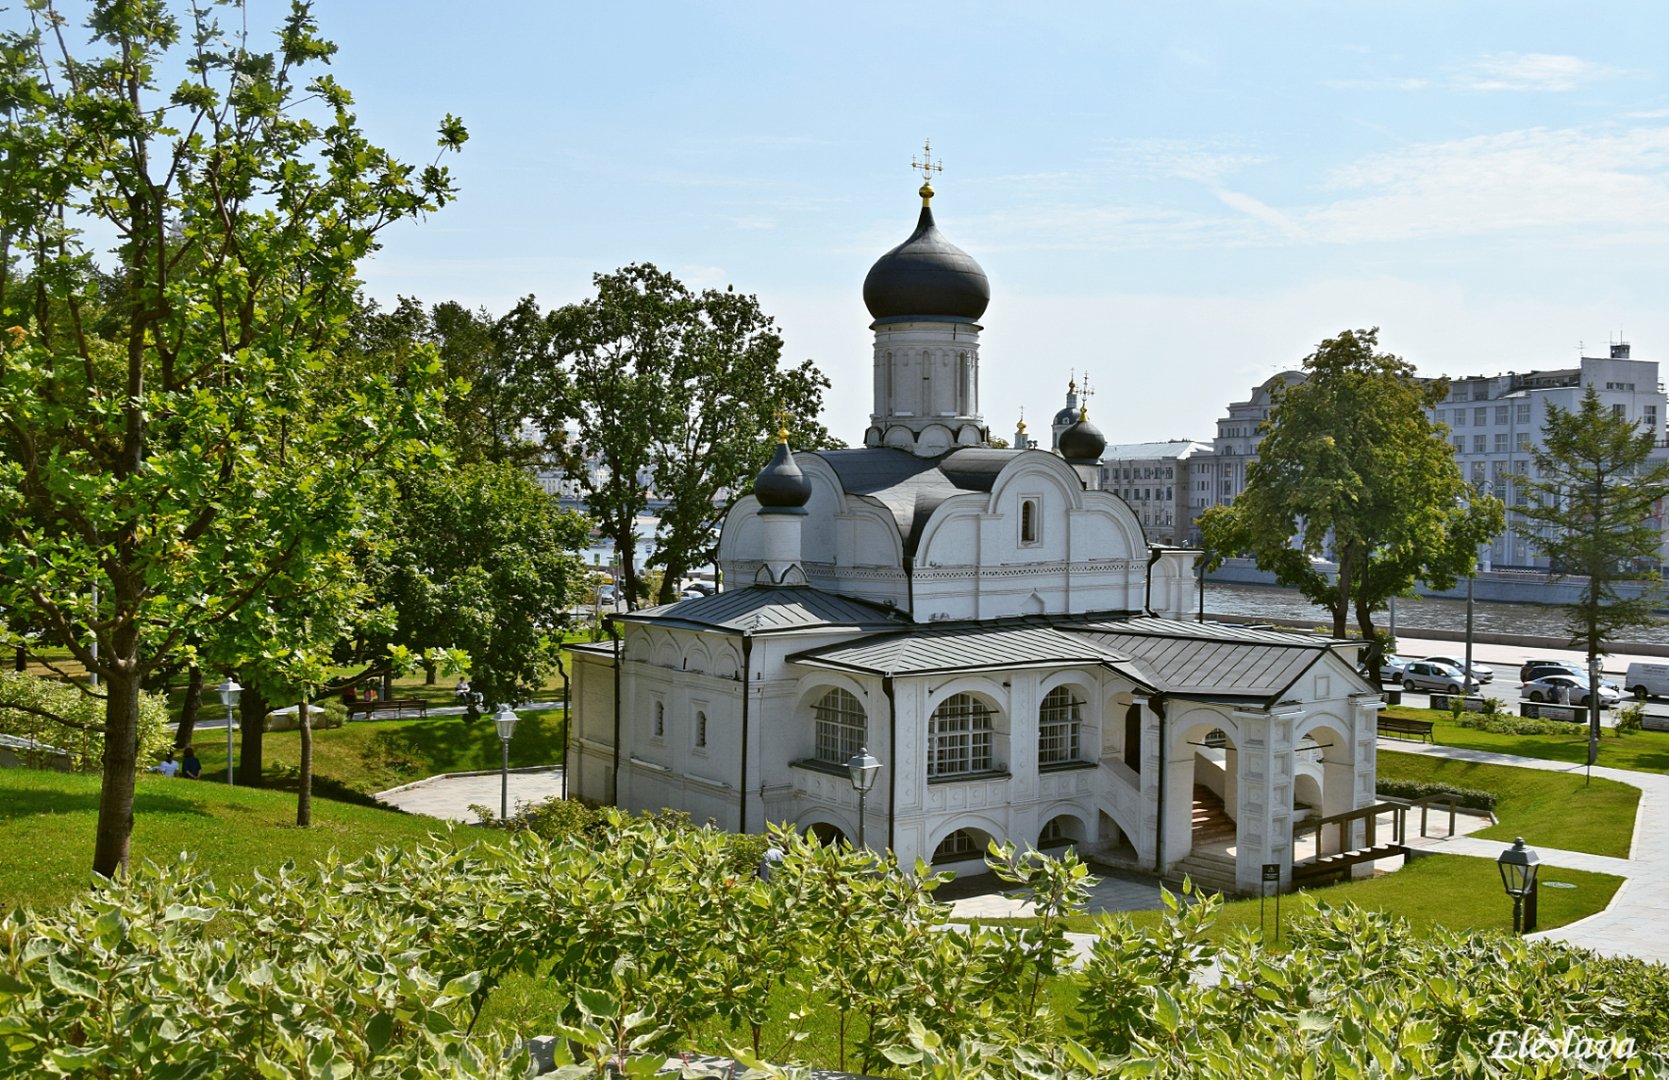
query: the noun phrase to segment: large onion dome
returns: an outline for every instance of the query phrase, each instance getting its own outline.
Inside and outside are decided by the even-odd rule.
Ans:
[[[1092,464],[1098,462],[1106,447],[1106,439],[1096,426],[1087,420],[1087,407],[1080,409],[1078,420],[1060,434],[1058,448],[1063,458],[1071,464]]]
[[[802,512],[812,493],[811,483],[796,463],[787,442],[788,432],[784,429],[779,432],[779,443],[772,459],[756,478],[753,492],[764,512]]]
[[[921,190],[923,205],[916,229],[907,240],[881,257],[870,269],[863,288],[864,302],[875,320],[911,316],[944,317],[974,321],[982,316],[990,299],[989,283],[983,270],[971,256],[947,240],[936,227],[930,204],[933,189],[925,183]]]

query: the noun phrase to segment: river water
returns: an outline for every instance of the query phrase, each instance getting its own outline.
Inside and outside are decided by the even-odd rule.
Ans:
[[[1284,588],[1206,581],[1205,604],[1207,615],[1232,615],[1274,621],[1298,619],[1331,623],[1331,617],[1325,610],[1310,603],[1298,592]],[[1474,625],[1476,632],[1568,638],[1562,621],[1566,609],[1545,605],[1475,601],[1474,606]],[[1465,628],[1466,604],[1464,600],[1415,597],[1396,600],[1396,625],[1399,632],[1432,629],[1459,631]],[[1629,642],[1669,644],[1669,622],[1627,631]],[[1386,627],[1389,621],[1383,611],[1375,616],[1375,626]],[[1354,615],[1348,625],[1355,627]]]

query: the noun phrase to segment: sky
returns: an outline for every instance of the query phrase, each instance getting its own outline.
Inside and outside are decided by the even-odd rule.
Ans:
[[[1112,442],[1211,437],[1227,406],[1343,328],[1380,326],[1382,345],[1434,376],[1564,367],[1626,339],[1639,359],[1669,359],[1669,156],[1668,5],[1654,3],[1368,2],[1017,4],[598,3],[317,0],[320,27],[340,48],[333,74],[355,94],[367,135],[410,160],[430,161],[439,117],[459,114],[472,138],[450,161],[462,198],[422,224],[397,227],[362,273],[373,296],[457,301],[500,313],[528,293],[547,308],[587,297],[592,274],[647,260],[696,287],[735,285],[777,319],[788,362],[811,357],[833,382],[823,419],[837,437],[859,442],[870,411],[871,336],[860,290],[870,264],[914,229],[921,178],[909,166],[928,138],[942,166],[933,207],[941,231],[982,263],[993,290],[982,337],[982,406],[994,435],[1011,433],[1023,407],[1035,430],[1060,406],[1070,372],[1088,372],[1091,416]],[[250,25],[270,25],[278,4],[255,0]]]

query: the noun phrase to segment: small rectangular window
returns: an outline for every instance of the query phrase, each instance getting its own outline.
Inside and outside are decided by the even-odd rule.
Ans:
[[[1494,451],[1501,453],[1509,452],[1509,434],[1505,432],[1499,432],[1494,434]]]
[[[1039,543],[1040,531],[1039,523],[1040,505],[1040,500],[1036,498],[1023,498],[1021,502],[1020,541],[1022,545],[1034,545]]]
[[[1529,423],[1531,415],[1531,406],[1527,403],[1521,403],[1516,406],[1516,421],[1521,424],[1525,424]]]
[[[1473,426],[1486,426],[1488,423],[1488,413],[1489,411],[1487,407],[1476,407],[1473,411]]]
[[[1612,405],[1612,411],[1615,417],[1620,418],[1626,418],[1627,406],[1621,403]]]
[[[1477,434],[1473,436],[1473,444],[1472,448],[1474,453],[1482,453],[1486,452],[1487,444],[1487,437],[1483,434]]]
[[[1505,424],[1509,422],[1509,412],[1510,406],[1506,405],[1499,405],[1495,407],[1494,420],[1496,424]]]

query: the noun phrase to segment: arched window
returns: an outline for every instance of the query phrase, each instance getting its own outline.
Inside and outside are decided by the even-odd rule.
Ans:
[[[815,760],[844,767],[847,763],[866,743],[866,717],[862,705],[853,694],[843,688],[835,688],[824,694],[813,708],[815,719]]]
[[[1131,704],[1126,711],[1124,739],[1123,761],[1128,767],[1139,774],[1141,770],[1142,707],[1138,704]]]
[[[665,707],[663,702],[657,701],[654,706],[653,737],[657,738],[663,738],[665,734]]]
[[[1020,512],[1020,544],[1025,545],[1031,545],[1039,542],[1038,518],[1039,514],[1039,500],[1032,498],[1021,499]]]
[[[1081,702],[1073,698],[1070,687],[1062,686],[1050,691],[1045,697],[1039,712],[1039,729],[1038,760],[1040,765],[1059,764],[1080,760]]]
[[[945,837],[935,849],[932,861],[936,863],[948,861],[958,861],[978,857],[984,849],[977,837],[967,830],[957,830]]]
[[[989,771],[992,767],[992,729],[991,710],[971,693],[957,693],[946,699],[934,712],[930,721],[928,753],[928,777],[933,778]]]
[[[704,711],[698,711],[696,717],[695,748],[707,748],[707,718]]]

